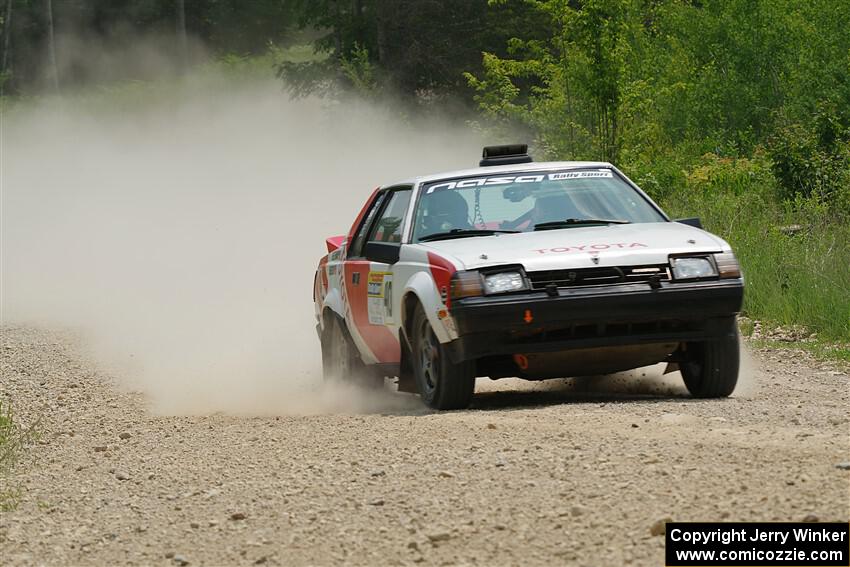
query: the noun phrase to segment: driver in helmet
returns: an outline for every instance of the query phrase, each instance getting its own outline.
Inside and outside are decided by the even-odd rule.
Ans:
[[[428,197],[422,221],[423,236],[437,233],[446,232],[456,229],[469,229],[473,228],[469,221],[469,207],[467,201],[457,191],[445,190],[434,193]]]

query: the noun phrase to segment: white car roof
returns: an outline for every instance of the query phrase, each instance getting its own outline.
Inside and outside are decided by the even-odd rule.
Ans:
[[[542,170],[580,168],[613,168],[612,164],[605,162],[575,161],[561,161],[557,162],[534,162],[496,166],[479,167],[414,177],[397,183],[387,184],[383,187],[423,183],[452,178],[505,173],[516,173]]]

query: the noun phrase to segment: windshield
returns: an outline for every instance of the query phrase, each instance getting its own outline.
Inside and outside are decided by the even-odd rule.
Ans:
[[[564,221],[564,228],[587,225],[597,221],[601,224],[617,221],[635,223],[660,222],[667,220],[647,200],[610,169],[573,170],[531,172],[518,175],[501,175],[481,176],[434,182],[423,186],[415,215],[414,242],[445,233],[461,234],[470,230],[469,235],[476,236],[487,235],[486,231],[531,231],[546,228],[561,228],[558,221]]]

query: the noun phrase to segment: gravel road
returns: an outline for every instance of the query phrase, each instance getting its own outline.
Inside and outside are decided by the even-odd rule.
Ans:
[[[388,402],[375,413],[255,417],[209,416],[162,416],[152,413],[143,394],[125,391],[84,359],[64,336],[43,331],[3,327],[0,394],[13,402],[18,418],[27,424],[40,419],[41,438],[20,461],[11,480],[22,492],[16,511],[0,513],[0,563],[7,565],[221,564],[318,565],[476,564],[481,565],[663,565],[663,537],[651,535],[652,524],[667,517],[678,521],[761,520],[849,520],[850,472],[835,465],[850,460],[850,391],[846,369],[812,361],[799,352],[766,350],[752,353],[758,370],[747,369],[747,387],[728,400],[698,401],[687,399],[675,376],[624,376],[532,387],[510,383],[494,389],[484,380],[472,410],[439,414],[423,410],[414,397],[386,392],[378,397]]]

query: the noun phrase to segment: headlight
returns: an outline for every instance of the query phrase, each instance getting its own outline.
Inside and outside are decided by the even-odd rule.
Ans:
[[[718,275],[713,263],[708,257],[681,257],[679,258],[670,258],[673,275],[675,280],[697,279],[715,277]]]
[[[456,300],[471,297],[523,291],[530,289],[527,281],[521,269],[510,269],[513,267],[506,267],[506,271],[485,273],[476,270],[455,272],[451,280],[451,299]]]
[[[515,271],[513,272],[505,272],[490,274],[484,276],[484,289],[487,294],[494,294],[518,291],[527,289],[526,282],[521,273]]]

